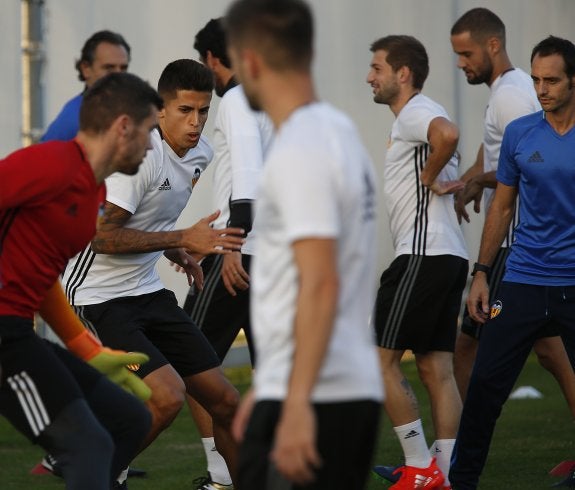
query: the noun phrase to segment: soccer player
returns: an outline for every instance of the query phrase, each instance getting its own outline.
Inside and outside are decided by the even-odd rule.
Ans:
[[[301,488],[339,490],[364,489],[376,436],[382,396],[382,383],[369,319],[373,304],[374,265],[376,253],[376,186],[373,165],[350,118],[330,106],[317,100],[311,74],[313,22],[309,6],[300,0],[255,1],[245,0],[233,3],[225,17],[232,64],[252,108],[268,113],[277,133],[266,159],[255,211],[256,241],[251,273],[253,333],[255,340],[257,365],[252,393],[246,398],[235,424],[235,434],[244,436],[240,453],[239,483],[242,489]]]
[[[148,404],[153,416],[152,428],[144,443],[144,447],[151,443],[159,433],[170,425],[182,406],[186,392],[195,398],[213,417],[216,444],[227,462],[232,476],[236,448],[230,433],[231,422],[238,402],[238,393],[222,374],[218,357],[203,335],[179,306],[173,293],[164,288],[155,267],[164,250],[168,258],[183,267],[189,275],[196,273],[199,268],[191,254],[197,254],[196,258],[217,252],[225,253],[230,249],[240,249],[243,242],[241,228],[212,229],[209,225],[218,216],[217,212],[193,226],[182,230],[174,230],[175,223],[188,202],[194,186],[213,157],[212,149],[202,133],[209,111],[213,87],[213,76],[208,68],[193,60],[181,59],[168,64],[160,76],[157,89],[164,101],[164,107],[159,116],[159,128],[152,133],[152,148],[146,157],[138,175],[131,177],[116,174],[109,178],[107,201],[96,236],[91,245],[69,263],[64,276],[64,283],[69,300],[86,324],[93,328],[104,342],[114,347],[145,352],[150,356],[150,361],[136,372],[153,391]]]
[[[79,118],[80,108],[85,91],[99,79],[110,73],[127,71],[130,59],[130,46],[120,34],[106,30],[95,32],[87,41],[82,48],[80,58],[75,64],[79,80],[85,83],[83,92],[75,96],[67,102],[41,138],[41,141],[60,140],[66,141],[74,138],[79,128]]]
[[[263,157],[271,141],[272,125],[265,113],[251,111],[242,89],[237,84],[226,50],[226,38],[221,19],[212,19],[197,33],[194,46],[199,52],[201,61],[212,70],[215,80],[215,93],[222,97],[214,125],[214,206],[222,212],[214,223],[214,229],[221,229],[229,225],[243,228],[247,232],[246,240],[241,249],[222,256],[210,255],[201,264],[206,282],[201,292],[193,285],[185,302],[184,309],[201,330],[214,348],[222,362],[241,328],[245,332],[251,355],[253,359],[249,304],[250,298],[249,275],[250,261],[254,251],[254,234],[252,230],[252,209],[263,165]],[[210,490],[230,484],[231,480],[226,465],[214,446],[212,420],[198,404],[191,401],[190,407],[201,435],[208,464],[208,476],[197,479],[198,489]]]
[[[567,40],[551,36],[534,46],[531,57],[531,75],[538,98],[543,110],[517,119],[507,124],[501,145],[497,173],[497,187],[485,221],[479,253],[467,302],[471,317],[482,324],[482,333],[462,413],[450,474],[453,490],[476,489],[486,460],[497,418],[535,342],[548,327],[558,325],[567,351],[571,356],[575,351],[575,227],[575,212],[572,201],[575,172],[575,45]],[[517,196],[520,219],[505,267],[505,274],[492,304],[489,300],[488,273],[507,234],[513,217]]]
[[[458,56],[458,67],[465,72],[468,83],[473,85],[486,84],[490,89],[490,95],[484,118],[484,140],[475,163],[461,178],[466,182],[465,189],[456,194],[456,209],[459,218],[470,219],[464,205],[474,200],[476,212],[483,195],[484,209],[488,210],[493,198],[494,190],[497,182],[495,177],[502,138],[507,124],[518,117],[541,110],[530,76],[520,69],[513,66],[506,51],[505,25],[497,15],[485,8],[475,8],[462,15],[451,28],[451,41],[454,51]],[[534,343],[534,348],[540,363],[554,375],[561,387],[572,413],[575,419],[575,376],[559,334],[558,326],[541,333],[545,335]],[[470,318],[467,309],[462,320],[461,333],[457,338],[454,362],[455,374],[461,396],[464,400],[476,353],[481,325]],[[495,297],[504,272],[505,264],[513,239],[513,231],[518,221],[517,211],[511,222],[510,229],[494,261],[489,275],[491,298]]]
[[[367,81],[373,89],[374,102],[388,105],[396,118],[393,124],[384,165],[384,196],[390,218],[390,226],[395,249],[395,259],[382,275],[376,303],[375,322],[380,357],[387,394],[385,407],[402,446],[406,465],[396,471],[402,474],[394,489],[414,488],[420,480],[426,481],[425,488],[449,488],[448,482],[444,481],[458,425],[461,403],[453,374],[453,357],[460,304],[468,268],[466,247],[453,207],[453,192],[461,188],[462,183],[456,180],[458,160],[456,154],[459,132],[440,105],[420,93],[429,70],[427,54],[423,45],[412,36],[394,35],[376,40],[371,47],[373,55]],[[407,349],[414,353],[419,375],[430,397],[435,433],[435,454],[430,456],[418,411],[416,398],[401,370],[400,360]]]
[[[136,174],[150,144],[150,132],[157,123],[157,114],[163,101],[149,85],[133,75],[113,74],[101,80],[86,92],[80,115],[80,131],[74,140],[67,142],[51,142],[32,146],[13,153],[0,162],[0,363],[2,367],[2,382],[0,388],[0,412],[25,436],[57,457],[68,489],[109,490],[111,483],[136,453],[150,425],[150,414],[142,403],[110,382],[90,364],[130,391],[143,398],[150,397],[149,389],[124,366],[144,362],[148,357],[138,354],[124,354],[104,348],[96,338],[86,330],[71,310],[62,291],[58,278],[68,259],[84,247],[95,234],[97,215],[104,201],[105,192],[104,179],[115,171],[130,175]],[[39,312],[53,327],[70,351],[42,340],[34,334],[34,312]]]

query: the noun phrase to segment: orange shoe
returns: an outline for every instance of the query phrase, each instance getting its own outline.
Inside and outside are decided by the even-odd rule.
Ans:
[[[404,466],[397,469],[396,472],[401,472],[401,476],[397,483],[391,486],[389,490],[399,490],[434,489],[449,489],[450,487],[444,487],[445,478],[438,466],[434,457],[429,467],[425,468],[419,468],[411,466]]]

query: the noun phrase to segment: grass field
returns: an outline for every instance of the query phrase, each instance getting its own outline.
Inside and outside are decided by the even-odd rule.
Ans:
[[[505,406],[497,427],[487,466],[479,488],[483,490],[526,490],[547,488],[557,480],[548,475],[548,471],[556,464],[565,459],[575,459],[574,436],[574,425],[564,400],[554,379],[531,357],[517,385],[531,385],[543,393],[543,399],[510,400]],[[172,426],[143,454],[136,459],[133,465],[148,470],[148,476],[143,479],[131,479],[129,483],[130,490],[193,490],[192,480],[203,474],[205,466],[201,444],[195,428],[187,412],[183,411]],[[34,476],[29,474],[29,469],[44,455],[40,449],[31,445],[8,425],[5,420],[0,419],[0,490],[55,490],[64,488],[62,480],[51,476]],[[400,448],[388,421],[384,420],[381,428],[376,461],[381,464],[393,464],[400,461]],[[405,368],[419,398],[429,443],[432,437],[427,401],[415,374],[415,367],[412,362],[405,362]],[[227,372],[237,386],[243,390],[249,383],[249,370],[238,368]],[[369,490],[385,489],[389,486],[373,477],[368,486]]]

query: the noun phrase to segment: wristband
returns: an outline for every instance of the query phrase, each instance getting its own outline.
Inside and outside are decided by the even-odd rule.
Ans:
[[[489,274],[491,270],[491,267],[487,265],[476,262],[473,267],[471,274],[471,276],[476,276],[474,275],[478,272],[484,272],[485,274]]]
[[[91,333],[88,330],[84,329],[84,331],[66,343],[67,348],[77,356],[86,361],[88,361],[100,352],[103,348],[101,342]]]

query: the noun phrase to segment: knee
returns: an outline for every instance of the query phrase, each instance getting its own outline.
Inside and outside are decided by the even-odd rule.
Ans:
[[[223,391],[217,402],[212,406],[211,415],[216,423],[227,426],[230,425],[238,407],[240,399],[239,393],[232,385],[228,385]]]
[[[162,428],[162,430],[170,425],[182,408],[185,401],[185,391],[183,383],[181,387],[166,387],[161,390],[153,392],[152,397],[147,403],[147,405],[153,417],[154,425]]]

